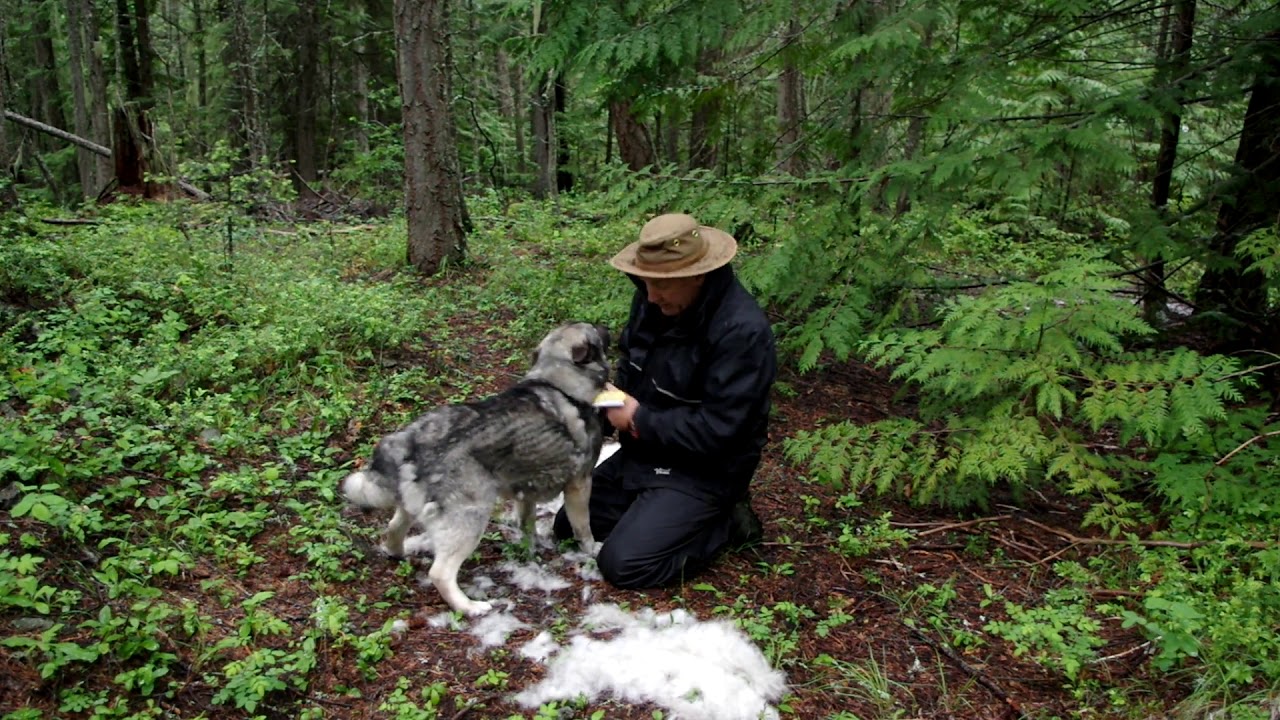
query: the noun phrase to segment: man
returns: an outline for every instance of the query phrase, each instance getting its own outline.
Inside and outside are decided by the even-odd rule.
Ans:
[[[623,406],[607,409],[607,421],[618,431],[621,448],[594,471],[590,509],[593,534],[604,541],[597,559],[605,580],[622,588],[658,587],[683,579],[708,565],[722,549],[758,542],[763,530],[749,503],[748,488],[766,442],[771,387],[776,375],[776,347],[767,317],[728,266],[738,247],[733,237],[683,214],[664,214],[645,223],[638,239],[610,260],[637,285],[628,322],[619,339],[620,357],[615,378],[617,387],[627,393]],[[560,540],[573,536],[562,509],[553,529]]]

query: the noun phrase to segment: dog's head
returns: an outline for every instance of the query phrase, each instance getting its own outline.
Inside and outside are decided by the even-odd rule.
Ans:
[[[563,324],[554,329],[544,337],[533,354],[533,364],[528,376],[549,381],[572,396],[589,403],[609,380],[609,362],[607,357],[610,344],[610,333],[604,326],[581,322]]]

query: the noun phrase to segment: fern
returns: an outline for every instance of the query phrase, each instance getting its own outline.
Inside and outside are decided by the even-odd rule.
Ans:
[[[890,330],[867,336],[857,348],[862,355],[920,394],[920,421],[891,420],[863,426],[840,423],[787,443],[792,460],[809,460],[818,479],[903,496],[915,502],[960,506],[988,504],[991,490],[1004,487],[1016,493],[1045,484],[1096,500],[1088,520],[1117,532],[1131,525],[1143,510],[1123,493],[1143,478],[1152,478],[1167,501],[1181,505],[1206,500],[1205,479],[1213,456],[1204,442],[1222,427],[1234,427],[1232,439],[1258,430],[1260,419],[1244,425],[1233,406],[1243,400],[1241,388],[1253,382],[1235,359],[1180,349],[1165,353],[1127,351],[1132,342],[1153,332],[1138,316],[1138,308],[1118,294],[1117,267],[1095,258],[1071,259],[1034,281],[1018,282],[943,303],[940,328]],[[1243,498],[1242,488],[1256,487],[1256,475],[1240,484],[1217,483],[1234,498]],[[1114,436],[1120,445],[1101,448],[1089,442],[1099,434]]]

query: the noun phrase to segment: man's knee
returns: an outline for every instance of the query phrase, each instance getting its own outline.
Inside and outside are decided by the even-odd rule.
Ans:
[[[597,564],[603,578],[613,586],[623,589],[642,589],[662,586],[669,582],[672,574],[667,567],[673,563],[673,559],[656,562],[652,560],[639,557],[624,544],[605,541],[597,557]]]

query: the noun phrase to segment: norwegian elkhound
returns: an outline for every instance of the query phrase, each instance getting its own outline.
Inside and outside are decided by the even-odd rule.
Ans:
[[[609,335],[605,327],[573,322],[554,329],[539,343],[530,371],[513,386],[484,400],[438,407],[378,441],[369,466],[346,477],[342,488],[349,501],[365,508],[395,508],[382,547],[391,557],[403,556],[405,535],[417,519],[425,523],[435,555],[428,576],[450,607],[471,616],[490,611],[490,603],[468,599],[456,582],[461,563],[477,548],[498,499],[514,500],[526,542],[533,543],[535,505],[564,492],[564,506],[579,545],[592,555],[597,549],[589,524],[588,511],[592,469],[602,446],[602,423],[591,403],[607,384]]]

